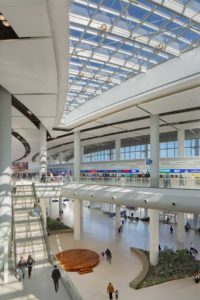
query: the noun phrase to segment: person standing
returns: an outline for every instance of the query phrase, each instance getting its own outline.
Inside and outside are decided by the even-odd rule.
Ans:
[[[21,257],[17,265],[17,267],[19,274],[19,281],[20,281],[25,278],[25,271],[26,263],[24,259],[22,258],[24,257]]]
[[[113,299],[113,296],[112,296],[114,292],[114,288],[112,284],[110,282],[107,287],[107,292],[109,295],[109,299]]]
[[[32,271],[33,263],[35,263],[35,262],[31,255],[29,255],[27,260],[28,274],[28,278],[30,279]]]
[[[53,269],[52,274],[51,276],[53,280],[55,288],[56,293],[59,289],[59,279],[61,278],[61,274],[59,269],[58,269],[56,265],[54,267],[54,271]]]

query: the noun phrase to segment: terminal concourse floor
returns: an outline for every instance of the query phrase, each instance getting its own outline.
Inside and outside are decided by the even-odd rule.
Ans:
[[[37,269],[33,269],[31,279],[28,279],[27,269],[26,272],[25,279],[20,283],[13,275],[8,284],[0,284],[0,300],[55,300],[53,299],[60,300],[71,300],[61,283],[60,284],[60,288],[58,293],[55,292],[53,281],[51,277],[51,273],[53,269],[50,265],[49,267],[45,267]]]
[[[142,267],[140,260],[130,252],[130,246],[134,246],[140,248],[148,249],[148,224],[139,221],[138,223],[129,221],[125,222],[124,229],[120,235],[115,228],[115,219],[111,218],[104,214],[99,210],[94,209],[83,208],[82,228],[82,238],[78,241],[74,241],[72,233],[52,235],[50,237],[50,241],[53,253],[57,253],[66,249],[79,248],[84,248],[93,250],[99,253],[107,248],[111,250],[113,256],[111,265],[106,260],[101,258],[99,265],[94,268],[93,273],[82,275],[71,272],[67,273],[76,285],[84,300],[103,300],[109,298],[106,289],[108,283],[112,282],[115,289],[118,289],[120,293],[119,300],[129,300],[133,299],[142,300],[150,299],[175,300],[184,300],[188,299],[195,300],[199,299],[199,290],[200,286],[194,282],[191,278],[174,281],[148,288],[139,290],[134,290],[129,287],[129,282],[137,276]],[[165,245],[171,248],[176,248],[176,228],[173,235],[169,233],[169,225],[165,224],[160,224],[160,242],[162,249]],[[185,233],[185,247],[189,247],[192,241],[194,245],[200,252],[200,236],[196,234],[192,229],[189,233]]]

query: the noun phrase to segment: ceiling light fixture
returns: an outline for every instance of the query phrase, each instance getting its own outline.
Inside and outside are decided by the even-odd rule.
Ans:
[[[100,30],[103,34],[104,33],[107,31],[108,27],[105,23],[100,26]]]
[[[84,73],[83,72],[79,72],[78,76],[81,78],[84,77]]]
[[[2,21],[6,20],[5,16],[4,15],[0,13],[0,20]]]
[[[105,82],[108,84],[112,82],[111,78],[108,78]]]
[[[165,44],[164,43],[160,43],[159,45],[158,43],[157,49],[160,50],[164,50],[165,48]]]
[[[6,27],[9,27],[10,25],[7,20],[5,20],[1,23]]]

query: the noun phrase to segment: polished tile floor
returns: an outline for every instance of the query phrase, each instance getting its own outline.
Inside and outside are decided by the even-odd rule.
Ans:
[[[127,300],[136,299],[141,300],[150,299],[174,300],[185,299],[195,300],[199,299],[199,290],[200,286],[194,283],[192,279],[185,279],[171,282],[140,290],[134,290],[129,287],[129,282],[135,278],[142,268],[140,260],[130,252],[130,246],[134,246],[140,248],[148,249],[148,234],[149,228],[148,224],[141,222],[136,223],[129,221],[125,222],[123,233],[119,234],[115,227],[115,219],[111,218],[104,214],[99,210],[95,209],[91,209],[84,207],[82,221],[82,236],[80,241],[74,241],[73,234],[59,234],[50,236],[50,242],[54,254],[65,249],[78,248],[87,248],[98,252],[99,253],[108,247],[111,251],[113,255],[112,264],[110,264],[104,259],[101,260],[98,266],[94,268],[94,272],[82,276],[76,273],[68,273],[70,277],[74,282],[82,296],[84,300],[93,300],[108,299],[108,295],[106,289],[108,282],[112,282],[115,289],[118,289],[120,293],[119,300]],[[172,236],[169,231],[169,225],[165,224],[160,224],[160,241],[161,247],[167,246],[176,249],[176,227]],[[200,249],[200,236],[191,231],[185,234],[185,247],[189,247],[191,241],[199,251]],[[66,217],[64,212],[64,219]]]

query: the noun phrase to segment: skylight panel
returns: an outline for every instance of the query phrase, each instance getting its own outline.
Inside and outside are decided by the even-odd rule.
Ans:
[[[174,57],[179,57],[182,52],[190,50],[198,45],[200,41],[200,24],[197,22],[200,9],[200,2],[196,0],[139,0],[135,1],[127,0],[75,0],[71,2],[70,23],[70,52],[69,75],[69,91],[67,99],[71,103],[69,109],[71,111],[86,102],[116,85],[161,63]]]

